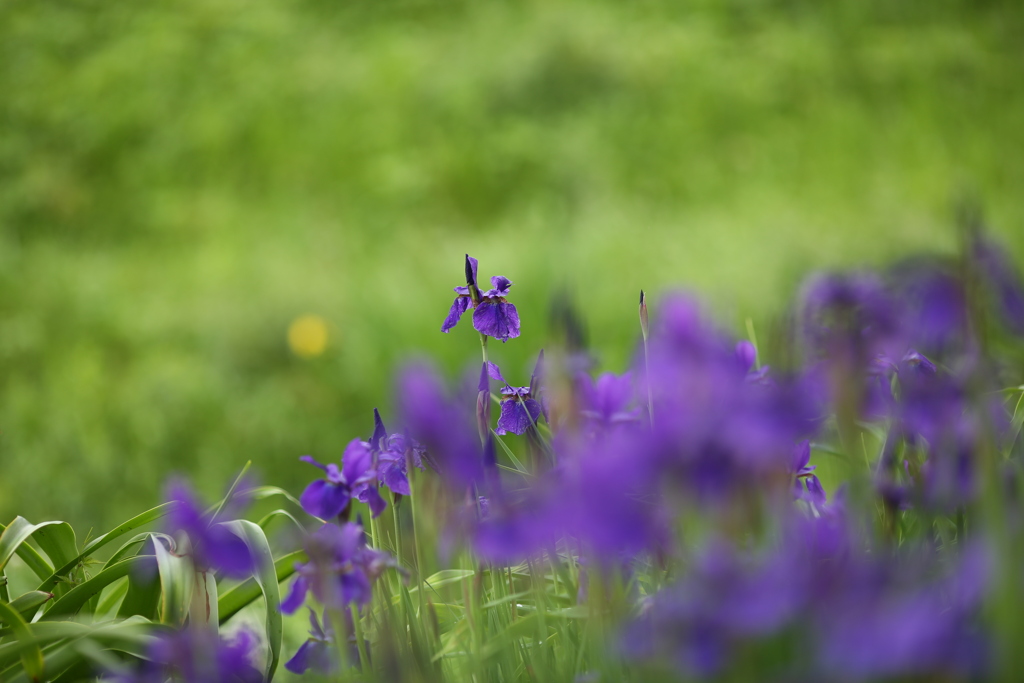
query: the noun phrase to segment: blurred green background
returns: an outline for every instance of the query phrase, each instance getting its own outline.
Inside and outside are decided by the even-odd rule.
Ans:
[[[447,336],[438,333],[468,252],[480,258],[481,275],[508,275],[523,322],[523,336],[492,352],[512,381],[525,381],[533,356],[548,336],[552,292],[572,292],[603,366],[621,370],[636,335],[636,292],[682,285],[706,295],[726,324],[767,320],[781,309],[808,269],[888,261],[916,249],[951,251],[957,242],[952,207],[958,196],[976,197],[1009,250],[1024,258],[1024,5],[1015,2],[847,0],[588,1],[200,0],[117,2],[94,0],[0,0],[0,518],[69,519],[81,530],[105,527],[155,503],[168,473],[187,472],[211,496],[250,458],[265,481],[299,491],[315,472],[296,457],[338,458],[349,438],[370,433],[372,406],[388,410],[393,370],[409,355],[431,354],[450,372],[478,359],[478,343],[466,323]],[[329,337],[324,354],[304,359],[288,348],[287,329],[303,313],[327,320]]]

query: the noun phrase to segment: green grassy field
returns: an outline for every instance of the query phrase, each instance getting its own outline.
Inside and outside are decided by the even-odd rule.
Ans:
[[[523,337],[493,351],[511,381],[526,381],[526,368],[547,338],[552,294],[566,291],[576,300],[603,368],[622,370],[636,333],[636,291],[688,286],[708,297],[727,326],[772,318],[809,269],[885,262],[917,249],[950,251],[956,246],[953,203],[970,196],[984,206],[994,232],[1024,259],[1024,9],[1011,2],[716,2],[352,2],[201,0],[136,3],[4,1],[0,8],[0,518],[70,519],[82,530],[105,526],[153,504],[168,472],[185,472],[212,494],[249,458],[265,480],[297,491],[313,474],[297,456],[337,459],[349,438],[370,433],[372,407],[389,408],[392,372],[408,355],[431,354],[452,372],[477,359],[477,340],[467,325],[447,337],[438,333],[467,251],[480,258],[482,275],[508,275],[523,322]],[[292,355],[285,340],[288,324],[304,312],[324,316],[332,331],[326,354],[311,360]],[[97,510],[94,492],[110,492]]]

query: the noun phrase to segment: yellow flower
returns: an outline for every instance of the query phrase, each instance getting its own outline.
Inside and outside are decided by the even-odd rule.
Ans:
[[[327,322],[321,317],[313,314],[306,314],[298,317],[289,325],[287,336],[289,346],[293,353],[302,358],[313,358],[319,356],[325,351],[329,338]]]

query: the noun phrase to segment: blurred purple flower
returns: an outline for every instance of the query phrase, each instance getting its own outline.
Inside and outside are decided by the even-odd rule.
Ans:
[[[608,427],[638,421],[642,414],[642,408],[632,404],[635,400],[632,373],[628,372],[622,375],[616,375],[612,373],[604,373],[595,380],[585,373],[578,373],[576,383],[581,401],[581,413],[592,426]]]
[[[340,526],[328,523],[308,536],[304,545],[309,561],[295,564],[297,576],[281,606],[282,613],[292,614],[304,603],[307,592],[311,591],[318,602],[326,607],[342,608],[352,603],[361,608],[370,601],[372,583],[387,568],[396,565],[387,553],[366,547],[363,529],[360,525],[349,522]]]
[[[197,629],[187,628],[180,631],[160,633],[149,647],[145,659],[141,659],[134,670],[114,673],[112,680],[118,683],[165,683],[169,681],[181,681],[185,683],[261,683],[264,679],[263,673],[253,665],[259,646],[259,638],[246,629],[239,630],[231,640]]]
[[[433,369],[423,365],[412,365],[401,371],[397,385],[397,396],[400,418],[411,437],[425,446],[442,478],[454,491],[463,494],[476,484],[483,482],[483,463],[479,436],[476,427],[476,417],[471,409],[472,399],[457,402],[450,397],[441,379]]]
[[[423,461],[426,456],[424,447],[400,432],[389,435],[377,410],[374,409],[375,429],[370,442],[371,453],[376,462],[376,469],[380,485],[386,486],[395,493],[406,496],[411,495],[407,469],[409,464],[420,469],[424,469]]]
[[[294,656],[285,663],[285,669],[296,674],[302,674],[311,668],[314,672],[324,675],[330,674],[336,669],[335,656],[335,648],[333,641],[335,634],[325,612],[322,628],[315,612],[309,607],[310,632],[310,638],[299,647]]]
[[[650,386],[656,418],[651,444],[637,452],[655,460],[668,481],[680,484],[703,499],[720,499],[735,492],[759,486],[770,472],[790,472],[793,444],[814,433],[824,414],[813,382],[779,376],[773,382],[749,382],[747,359],[737,355],[734,343],[705,322],[698,307],[686,297],[668,297],[663,303],[659,325],[653,330],[649,346],[650,376],[644,379]],[[641,362],[636,372],[647,374]]]
[[[174,504],[167,517],[166,526],[172,533],[181,532],[187,535],[191,546],[191,555],[198,570],[203,571],[214,569],[229,577],[240,578],[249,575],[254,563],[248,545],[225,525],[217,522],[209,515],[189,487],[183,481],[172,481],[168,487],[167,499]],[[220,513],[228,522],[241,514],[241,508],[247,500],[240,496],[234,496]]]
[[[979,275],[995,296],[1003,322],[1010,331],[1017,335],[1024,335],[1024,283],[1014,265],[1001,248],[989,240],[979,231],[975,231],[972,236],[970,256]]]
[[[794,476],[794,483],[795,489],[794,494],[797,499],[806,500],[816,505],[822,505],[828,500],[819,479],[813,473],[817,466],[809,465],[811,449],[809,440],[802,440],[794,450],[792,469]]]

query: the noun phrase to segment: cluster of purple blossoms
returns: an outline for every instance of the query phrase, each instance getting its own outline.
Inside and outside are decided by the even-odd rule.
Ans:
[[[262,683],[265,674],[256,666],[259,655],[259,639],[247,630],[240,630],[230,640],[199,629],[188,629],[159,635],[149,648],[145,659],[141,659],[136,669],[118,671],[107,679],[117,683]]]
[[[299,459],[322,469],[327,478],[314,481],[305,489],[299,500],[307,513],[324,520],[332,520],[339,517],[346,519],[352,499],[368,504],[374,517],[380,516],[387,504],[379,491],[379,486],[386,486],[397,495],[409,495],[408,466],[423,469],[425,451],[422,446],[403,434],[388,434],[378,411],[374,409],[375,425],[370,442],[355,438],[345,447],[340,468],[333,463],[323,464],[307,455]]]
[[[441,476],[469,507],[457,526],[481,558],[498,564],[566,551],[582,562],[618,567],[640,557],[679,557],[678,520],[696,513],[719,540],[675,585],[643,599],[645,616],[630,628],[626,649],[648,655],[661,653],[692,675],[705,676],[726,670],[736,644],[807,639],[803,665],[778,675],[815,676],[842,666],[850,680],[947,672],[957,677],[979,674],[987,652],[978,625],[983,579],[980,542],[940,561],[934,539],[925,539],[920,552],[862,535],[864,525],[849,518],[871,508],[859,484],[851,513],[841,491],[829,497],[812,461],[812,441],[845,462],[844,443],[879,440],[879,451],[862,476],[885,512],[879,528],[891,538],[903,537],[893,524],[934,524],[938,516],[962,511],[978,497],[978,460],[985,447],[1005,449],[1009,424],[977,326],[971,291],[990,292],[998,319],[1015,334],[1024,320],[1024,285],[999,250],[975,235],[965,271],[981,279],[980,289],[964,279],[963,270],[935,260],[902,264],[889,272],[815,276],[804,287],[796,317],[805,359],[777,372],[759,363],[755,344],[720,333],[691,299],[675,296],[663,300],[649,336],[646,301],[640,298],[645,346],[629,373],[591,378],[576,356],[533,376],[528,387],[510,386],[497,365],[484,360],[473,421],[469,398],[454,398],[430,369],[410,368],[400,382],[403,419],[436,460]],[[538,475],[524,486],[502,484],[509,476],[495,467],[494,439],[526,433]],[[752,529],[781,526],[781,539],[752,551],[737,541],[737,521],[769,515]],[[475,301],[470,288],[460,288],[444,331]],[[497,424],[490,423],[490,379],[502,382]],[[467,260],[467,279],[475,283],[475,261]]]
[[[307,603],[307,594],[311,594],[324,611],[323,627],[310,608],[310,637],[284,666],[294,673],[302,673],[309,669],[325,674],[336,668],[334,638],[341,636],[334,631],[329,614],[339,615],[345,625],[345,640],[352,640],[354,636],[350,606],[360,609],[369,604],[372,596],[372,585],[385,570],[398,566],[388,553],[367,547],[364,530],[360,524],[348,522],[340,525],[329,523],[325,524],[306,538],[304,546],[308,561],[295,563],[296,577],[281,605],[281,612],[292,614]],[[349,654],[352,661],[359,661],[357,648]]]

